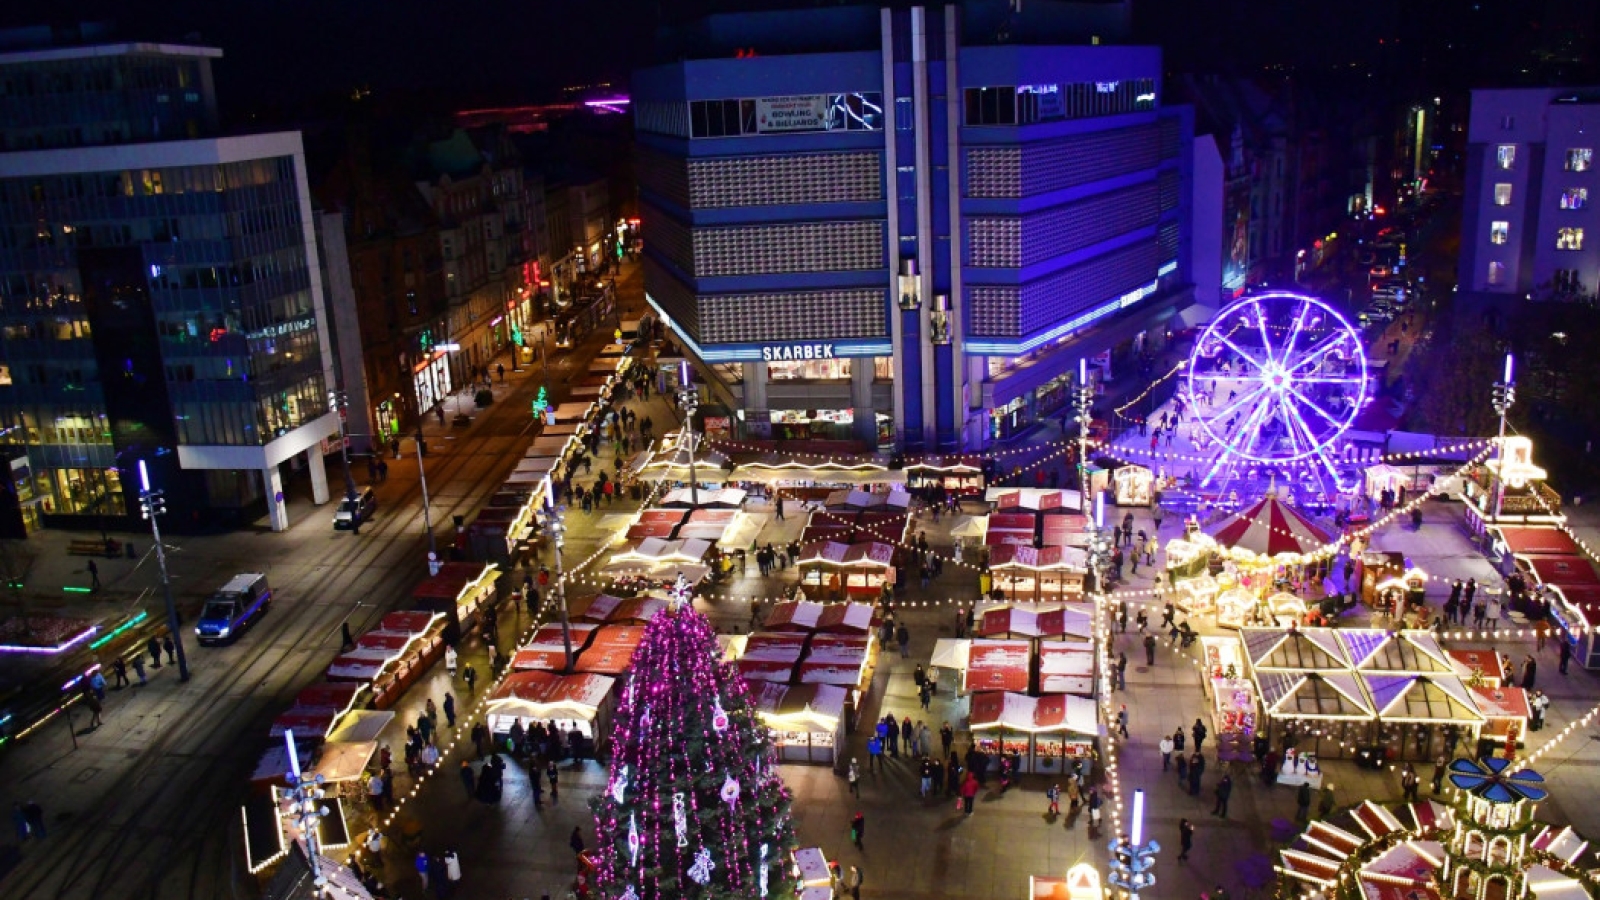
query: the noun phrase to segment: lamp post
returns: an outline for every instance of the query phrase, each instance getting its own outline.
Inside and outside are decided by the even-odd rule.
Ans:
[[[419,480],[423,505],[424,526],[428,541],[428,559],[430,576],[437,574],[439,567],[435,537],[431,525],[431,513],[429,495],[426,480],[424,464],[423,435],[421,424],[419,419],[416,437],[416,448],[419,470]]]
[[[169,577],[163,545],[159,529],[158,517],[166,512],[164,490],[152,490],[145,460],[141,459],[138,463],[141,487],[139,497],[142,516],[150,522],[161,583],[163,588],[168,628],[175,646],[181,682],[187,682],[190,676]]]
[[[285,729],[285,734],[290,770],[286,779],[291,789],[289,795],[289,816],[305,840],[308,860],[311,874],[317,895],[321,895],[327,884],[327,879],[321,870],[320,852],[318,848],[320,820],[329,814],[329,808],[323,805],[325,776],[318,774],[307,780],[301,771],[292,730]]]
[[[562,550],[564,542],[565,525],[562,516],[566,509],[566,505],[557,505],[550,517],[547,528],[553,538],[556,565],[555,596],[562,632],[564,655],[563,673],[570,673],[573,665],[573,655],[569,617],[565,595],[563,559]]]
[[[694,429],[694,416],[698,407],[698,392],[694,389],[690,380],[691,375],[688,360],[680,362],[679,378],[680,382],[679,398],[686,411],[683,435],[689,451],[689,468],[691,484],[691,504],[698,508],[698,482],[695,456],[696,450],[697,436]]]
[[[348,436],[346,432],[346,419],[348,407],[348,400],[346,392],[339,390],[329,391],[330,406],[338,415],[341,454],[346,491],[346,499],[355,501],[357,494],[356,486],[351,472],[348,445]]]
[[[1108,844],[1112,855],[1110,875],[1106,881],[1112,886],[1122,889],[1130,900],[1137,900],[1140,891],[1155,886],[1156,879],[1152,871],[1155,854],[1160,851],[1159,842],[1152,840],[1147,842],[1143,840],[1142,823],[1144,804],[1144,790],[1135,790],[1130,821],[1131,832],[1116,838]]]
[[[1505,489],[1504,476],[1507,456],[1505,442],[1508,413],[1514,402],[1514,356],[1508,352],[1505,359],[1503,380],[1493,385],[1491,398],[1492,406],[1499,418],[1497,448],[1499,459],[1490,521],[1498,521],[1501,514]]]
[[[1076,421],[1079,427],[1078,439],[1080,484],[1080,508],[1087,512],[1086,504],[1089,492],[1089,475],[1087,469],[1087,455],[1090,427],[1092,419],[1091,413],[1093,397],[1093,390],[1087,379],[1087,360],[1080,357],[1078,382],[1075,394],[1076,408]]]

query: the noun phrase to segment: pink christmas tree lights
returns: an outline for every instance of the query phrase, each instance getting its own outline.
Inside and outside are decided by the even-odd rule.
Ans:
[[[767,729],[758,719],[746,682],[733,668],[720,662],[720,651],[710,623],[686,602],[652,619],[631,662],[628,683],[614,719],[608,788],[595,802],[599,896],[612,900],[649,900],[659,898],[757,898],[793,896],[796,888],[790,858],[796,842],[790,815],[791,795],[778,776],[776,757]]]

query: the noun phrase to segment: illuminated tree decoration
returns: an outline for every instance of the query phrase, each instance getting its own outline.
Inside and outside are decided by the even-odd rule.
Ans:
[[[1187,387],[1191,410],[1205,434],[1220,449],[1203,478],[1204,485],[1226,484],[1244,471],[1257,467],[1286,470],[1304,468],[1327,488],[1343,489],[1335,457],[1335,442],[1352,425],[1367,400],[1367,367],[1359,335],[1351,324],[1320,299],[1288,292],[1269,292],[1243,297],[1220,312],[1196,340],[1188,366]]]
[[[712,626],[687,602],[652,618],[630,666],[630,690],[624,694],[614,719],[609,783],[612,788],[593,801],[597,839],[597,895],[604,898],[723,900],[793,895],[797,886],[787,864],[796,844],[790,813],[791,795],[780,779],[769,732],[758,720],[748,688],[735,670],[720,661]]]

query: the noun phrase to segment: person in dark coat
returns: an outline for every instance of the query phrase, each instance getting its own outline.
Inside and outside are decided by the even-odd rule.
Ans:
[[[1205,759],[1198,750],[1191,755],[1188,774],[1189,792],[1192,796],[1199,796],[1201,780],[1205,766]]]
[[[1532,691],[1535,686],[1537,670],[1537,662],[1532,655],[1528,655],[1525,660],[1522,668],[1521,687],[1526,691]]]

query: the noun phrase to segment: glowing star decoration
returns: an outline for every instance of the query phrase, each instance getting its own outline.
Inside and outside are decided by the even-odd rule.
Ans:
[[[628,885],[623,893],[618,900],[639,900],[637,892],[633,885]]]
[[[761,897],[767,897],[769,890],[769,872],[767,862],[767,858],[770,851],[769,844],[763,843],[760,847],[759,892]]]
[[[673,795],[673,810],[674,828],[678,848],[686,848],[688,844],[685,796],[681,791]]]
[[[1367,366],[1359,334],[1351,324],[1321,300],[1300,294],[1273,291],[1244,297],[1222,310],[1197,338],[1188,366],[1186,394],[1204,436],[1217,446],[1217,454],[1202,479],[1202,486],[1225,488],[1236,477],[1259,468],[1288,470],[1294,462],[1309,467],[1329,493],[1346,489],[1337,466],[1336,443],[1360,414],[1367,401]]]
[[[629,831],[627,837],[627,845],[630,855],[630,864],[637,867],[639,855],[642,849],[642,842],[637,831],[636,815],[630,817]]]
[[[709,849],[702,847],[697,854],[693,864],[688,871],[689,877],[699,884],[703,886],[709,883],[711,876],[711,872],[715,865],[711,858]]]
[[[610,793],[614,800],[620,804],[624,802],[625,793],[629,783],[629,767],[624,765],[610,787]]]
[[[712,726],[715,731],[719,733],[725,732],[729,725],[729,718],[718,698],[715,702],[712,720]]]
[[[731,806],[737,803],[741,792],[741,788],[739,782],[730,775],[725,777],[725,781],[720,791],[720,795],[722,800]]]

